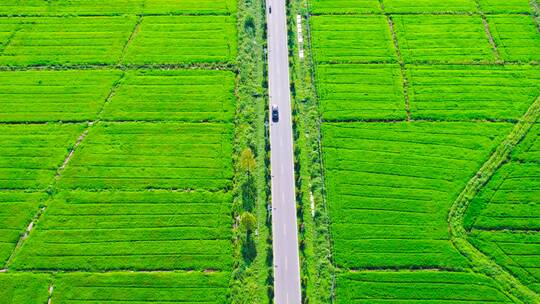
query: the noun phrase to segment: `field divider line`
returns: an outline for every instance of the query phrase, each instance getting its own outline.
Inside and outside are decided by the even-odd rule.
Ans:
[[[45,211],[47,207],[43,206],[44,207],[40,207],[28,225],[25,231],[24,232],[20,237],[15,247],[11,253],[3,268],[0,272],[7,272],[9,268],[9,265],[12,263],[13,259],[20,249],[30,234],[32,232],[35,225]]]
[[[486,35],[487,35],[489,42],[492,47],[495,58],[496,59],[496,63],[500,64],[504,64],[504,62],[502,59],[496,43],[492,34],[489,23],[485,14],[481,14],[482,21]]]
[[[402,77],[403,91],[407,121],[411,121],[410,101],[409,94],[409,83],[407,75],[407,71],[405,63],[402,54],[396,32],[395,31],[394,22],[390,14],[386,15],[390,32],[392,37],[393,43],[400,68],[401,73]],[[385,8],[384,7],[381,0],[381,8]]]
[[[201,70],[205,71],[209,70],[213,70],[237,72],[238,71],[236,63],[223,61],[224,62],[210,63],[188,63],[190,62],[171,64],[105,64],[79,64],[65,65],[61,64],[51,65],[36,65],[16,66],[0,65],[0,71],[52,71],[75,70],[156,70]]]
[[[537,30],[540,35],[540,5],[538,1],[539,0],[530,0],[530,3],[533,13],[532,17],[534,22],[536,23]]]
[[[52,302],[52,296],[54,289],[54,284],[51,282],[48,289],[48,297],[47,304],[51,304]]]
[[[137,20],[131,33],[122,50],[120,58],[118,60],[117,64],[121,64],[124,60],[128,49],[137,35],[140,29],[140,26],[143,20],[143,16],[139,15]]]
[[[460,253],[471,261],[474,270],[484,274],[498,281],[505,291],[526,303],[540,303],[540,297],[535,293],[522,283],[508,271],[478,249],[467,240],[467,232],[464,227],[463,223],[466,212],[471,202],[475,197],[489,181],[495,173],[510,157],[513,150],[523,139],[536,122],[540,116],[540,95],[532,104],[503,141],[497,147],[486,162],[482,166],[479,170],[470,180],[454,202],[448,215],[448,226],[451,239],[454,246]]]
[[[6,48],[8,48],[16,34],[23,29],[20,26],[14,30],[8,37],[0,50],[0,55],[4,55],[3,54]]]

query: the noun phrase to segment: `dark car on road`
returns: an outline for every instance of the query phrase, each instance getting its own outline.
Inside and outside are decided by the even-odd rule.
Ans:
[[[272,121],[274,122],[278,122],[279,120],[279,110],[277,105],[272,105],[271,109]]]

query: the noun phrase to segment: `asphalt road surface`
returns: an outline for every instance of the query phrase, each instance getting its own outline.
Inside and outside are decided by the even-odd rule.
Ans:
[[[273,122],[270,115],[271,168],[272,180],[272,214],[273,236],[274,279],[274,291],[275,295],[274,302],[278,304],[301,304],[301,298],[298,235],[296,211],[292,130],[289,70],[287,35],[286,10],[285,0],[266,0],[267,9],[269,84],[270,105],[277,105],[279,109],[279,122]]]

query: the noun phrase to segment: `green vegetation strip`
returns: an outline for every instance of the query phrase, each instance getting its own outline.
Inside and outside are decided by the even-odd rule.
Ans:
[[[527,303],[540,303],[540,297],[532,291],[499,265],[481,252],[470,243],[467,239],[467,233],[464,227],[464,217],[470,203],[488,181],[492,178],[496,171],[509,157],[513,149],[525,136],[537,120],[540,115],[540,96],[531,106],[515,126],[504,141],[498,147],[477,173],[467,184],[453,204],[448,217],[448,223],[452,241],[457,249],[470,260],[475,270],[492,277],[498,281],[506,290]]]

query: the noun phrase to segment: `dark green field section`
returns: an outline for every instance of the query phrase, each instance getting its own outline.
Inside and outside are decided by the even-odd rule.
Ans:
[[[160,120],[196,122],[201,121],[214,121],[233,122],[235,107],[235,74],[227,71],[199,70],[139,70],[137,71],[128,71],[104,110],[102,117],[104,120],[123,121],[127,120],[148,121],[155,121]]]
[[[8,192],[0,192],[0,268],[4,265],[15,248],[17,243],[41,205],[43,205],[47,197],[45,194],[37,193],[32,193],[14,192],[10,191]]]
[[[228,189],[232,183],[232,158],[233,125],[205,123],[194,124],[184,123],[100,123],[92,127],[86,139],[81,145],[60,179],[59,186],[65,189],[110,189],[141,190],[153,188],[164,189],[198,189],[215,190]]]
[[[180,192],[158,191],[130,192],[84,192],[77,191],[62,193],[56,196],[46,211],[28,240],[24,245],[11,266],[15,269],[52,270],[105,270],[124,269],[143,270],[184,269],[188,270],[197,269],[230,270],[232,264],[231,221],[231,209],[232,195],[219,192]]]
[[[52,182],[56,172],[67,156],[71,147],[76,143],[77,139],[83,130],[84,125],[76,124],[51,124],[49,125],[0,125],[0,189],[45,189]]]
[[[327,198],[330,210],[334,257],[337,266],[351,269],[408,268],[435,268],[458,269],[468,266],[468,262],[453,246],[449,239],[447,220],[449,208],[466,183],[475,173],[510,128],[508,124],[450,123],[413,122],[409,123],[325,123],[322,128]]]
[[[176,0],[118,0],[114,1],[98,0],[58,0],[54,1],[42,0],[4,0],[0,6],[0,15],[61,15],[65,14],[88,15],[106,15],[134,13],[135,14],[229,14],[236,11],[236,0],[184,0],[180,1]]]
[[[474,198],[470,209],[465,219],[466,228],[471,229],[470,241],[482,251],[510,271],[533,290],[540,293],[540,268],[538,264],[540,256],[540,125],[537,124],[531,129],[522,143],[520,143],[512,155],[511,160],[500,168],[479,195]]]
[[[317,63],[332,62],[344,63],[363,62],[395,61],[395,52],[393,47],[391,34],[388,26],[386,17],[382,16],[370,16],[345,15],[341,16],[314,16],[310,18],[312,33],[312,46],[314,59]]]
[[[48,297],[48,291],[51,279],[48,275],[30,274],[20,274],[4,274],[0,275],[0,299],[0,303],[4,304],[36,304],[47,303]]]
[[[182,303],[203,303],[222,304],[227,303],[228,285],[231,274],[227,273],[174,272],[176,273],[120,273],[92,274],[88,273],[57,275],[55,285],[55,291],[52,298],[54,304],[74,304],[89,303],[112,304],[133,304],[152,303],[159,304]]]
[[[0,72],[0,121],[7,122],[36,122],[59,121],[80,121],[95,120],[113,85],[121,77],[121,71],[103,70],[67,70],[65,71],[12,71]]]
[[[522,61],[526,62],[533,61],[540,61],[540,36],[536,29],[536,25],[534,21],[530,16],[520,15],[497,15],[487,17],[490,24],[493,37],[504,60],[513,61]]]
[[[409,83],[408,95],[410,99],[411,117],[419,119],[455,120],[485,119],[496,120],[515,120],[522,116],[528,108],[540,94],[540,70],[537,66],[519,65],[496,66],[488,65],[409,65],[407,71],[407,76]]]
[[[54,65],[62,65],[143,64],[168,64],[232,62],[236,55],[236,35],[235,18],[227,16],[148,16],[138,20],[133,14],[124,16],[56,17],[24,17],[0,18],[0,65],[15,66]]]
[[[405,119],[406,115],[403,91],[403,80],[399,66],[395,64],[376,65],[358,64],[322,64],[317,67],[317,73],[319,80],[316,84],[320,102],[320,110],[325,121],[342,121],[366,119]]]
[[[415,272],[368,272],[346,273],[338,275],[337,282],[340,287],[337,293],[337,302],[346,304],[353,303],[357,304],[406,303],[435,303],[439,304],[488,303],[515,303],[502,293],[492,279],[484,276],[471,273],[435,271],[417,271]]]

